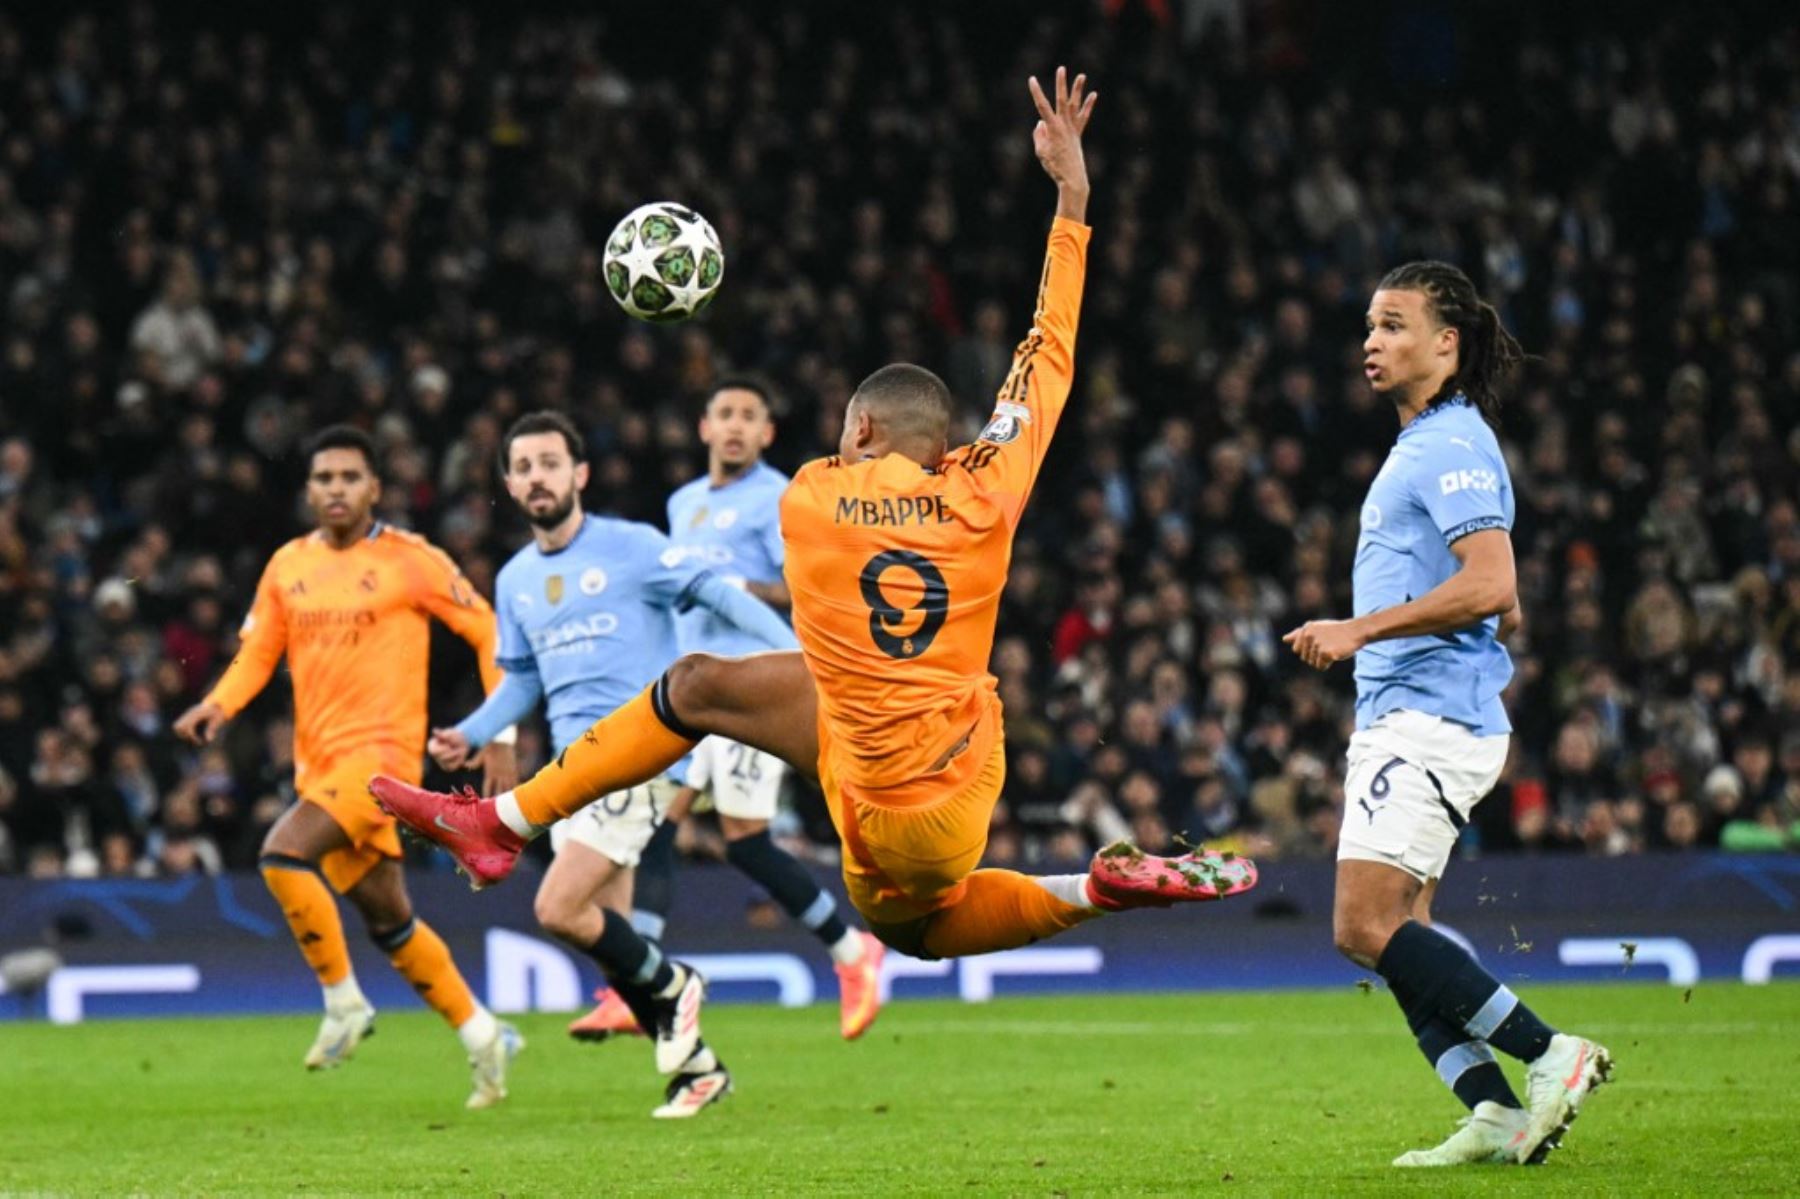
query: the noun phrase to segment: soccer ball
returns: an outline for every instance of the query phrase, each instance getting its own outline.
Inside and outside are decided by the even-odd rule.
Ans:
[[[603,268],[608,289],[628,315],[650,322],[678,322],[698,314],[713,300],[723,276],[724,257],[717,233],[701,215],[684,206],[670,202],[654,202],[635,209],[617,225],[606,243]]]

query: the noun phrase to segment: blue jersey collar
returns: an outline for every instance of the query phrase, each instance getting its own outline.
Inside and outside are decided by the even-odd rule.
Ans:
[[[738,477],[723,484],[714,485],[710,477],[710,472],[704,477],[707,493],[716,494],[746,483],[771,469],[766,462],[759,458],[751,468]]]
[[[1473,403],[1464,392],[1459,391],[1446,399],[1431,403],[1400,431],[1402,437],[1411,432],[1427,419],[1451,409],[1472,407]]]
[[[571,548],[579,542],[590,528],[592,523],[591,516],[582,508],[581,513],[581,521],[573,536],[561,548],[554,550],[545,550],[533,543],[533,548],[537,549],[541,557],[546,558],[558,556]]]

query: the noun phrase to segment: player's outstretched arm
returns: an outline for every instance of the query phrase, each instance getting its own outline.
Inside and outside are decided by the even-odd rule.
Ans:
[[[797,643],[791,630],[765,602],[737,589],[718,576],[707,572],[698,577],[684,594],[685,599],[693,605],[703,607],[723,618],[739,630],[757,638],[771,649],[782,650],[797,648]]]
[[[1070,86],[1065,68],[1058,68],[1054,83],[1055,99],[1047,98],[1034,76],[1027,84],[1038,116],[1032,135],[1038,159],[1059,190],[1057,212],[1050,231],[1030,330],[1015,350],[1012,365],[998,393],[993,418],[974,445],[958,453],[970,484],[1002,507],[1009,522],[1016,522],[1024,509],[1072,388],[1075,344],[1085,279],[1086,252],[1090,231],[1085,222],[1089,180],[1080,141],[1098,96],[1085,93],[1086,76],[1078,76]]]
[[[490,692],[482,704],[453,728],[434,730],[426,748],[443,769],[454,770],[466,766],[473,753],[489,745],[506,729],[514,726],[533,712],[544,693],[541,679],[534,666],[511,660],[498,685]]]
[[[248,614],[239,631],[240,647],[225,672],[207,695],[178,718],[171,729],[177,736],[197,746],[211,743],[223,725],[250,703],[269,681],[286,650],[286,620],[273,560],[266,566]]]
[[[1068,83],[1066,68],[1058,66],[1054,81],[1054,99],[1047,97],[1034,75],[1028,81],[1028,87],[1040,118],[1033,132],[1034,149],[1041,164],[1058,188],[1057,216],[1085,225],[1089,184],[1081,140],[1098,98],[1098,93],[1085,93],[1086,74],[1077,75],[1072,85]]]

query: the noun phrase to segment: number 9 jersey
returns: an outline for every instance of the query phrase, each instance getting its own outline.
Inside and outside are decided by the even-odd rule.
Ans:
[[[834,457],[809,463],[798,472],[782,498],[780,516],[795,630],[818,692],[822,768],[860,791],[888,791],[924,780],[981,727],[999,729],[1000,703],[988,668],[1015,530],[1070,392],[1089,228],[1058,217],[1052,226],[1031,331],[1017,349],[993,415],[976,442],[951,452],[934,471],[898,454],[853,463]]]

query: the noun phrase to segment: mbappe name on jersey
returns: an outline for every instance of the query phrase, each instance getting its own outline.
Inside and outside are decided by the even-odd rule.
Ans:
[[[944,498],[936,495],[885,497],[878,500],[841,497],[837,500],[833,523],[873,527],[895,527],[950,523],[954,517]]]

